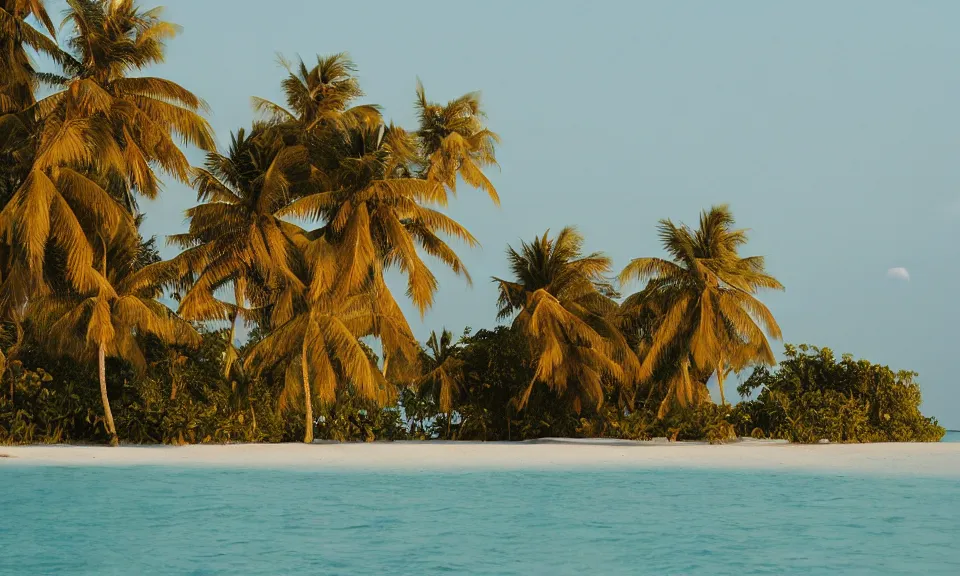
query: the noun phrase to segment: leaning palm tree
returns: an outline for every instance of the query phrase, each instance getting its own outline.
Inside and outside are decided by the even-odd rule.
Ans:
[[[315,397],[324,402],[335,402],[337,387],[351,386],[359,397],[383,403],[391,399],[391,389],[360,341],[362,337],[404,334],[406,338],[395,340],[382,339],[385,345],[396,344],[400,347],[394,353],[413,356],[415,341],[398,306],[383,306],[382,293],[387,287],[375,285],[380,281],[374,277],[364,291],[344,295],[331,284],[338,276],[336,269],[339,264],[331,247],[322,239],[300,246],[303,266],[296,269],[305,273],[301,288],[288,284],[278,296],[271,309],[271,331],[250,349],[244,365],[258,373],[280,366],[283,370],[285,387],[280,399],[281,409],[297,398],[303,398],[305,413],[305,444],[313,441],[313,404]]]
[[[495,204],[500,205],[499,194],[482,170],[486,167],[497,165],[494,146],[500,141],[498,135],[486,128],[478,93],[470,93],[442,105],[428,101],[422,84],[418,80],[416,105],[419,117],[419,128],[416,134],[424,167],[423,176],[431,180],[439,181],[454,194],[458,176],[469,185],[484,190]]]
[[[458,347],[453,343],[451,331],[444,329],[439,338],[436,333],[432,331],[427,343],[427,362],[425,368],[425,373],[416,382],[421,395],[431,397],[438,407],[447,417],[447,434],[449,438],[454,399],[464,388],[464,361],[457,355]]]
[[[114,446],[119,443],[107,391],[105,358],[115,357],[129,362],[135,370],[141,371],[147,368],[139,337],[151,333],[167,343],[194,344],[200,339],[194,329],[157,300],[162,294],[161,287],[175,270],[168,262],[160,262],[137,269],[131,249],[121,248],[103,256],[103,266],[101,273],[108,281],[96,290],[85,293],[57,292],[31,301],[28,314],[54,351],[83,361],[96,358],[105,426]]]
[[[516,314],[513,325],[528,341],[536,364],[533,378],[519,399],[518,408],[525,406],[536,383],[541,381],[557,394],[569,396],[578,414],[584,401],[599,407],[604,399],[603,377],[624,381],[637,370],[636,361],[625,340],[615,324],[616,304],[612,298],[615,294],[606,277],[610,270],[610,259],[601,253],[582,255],[583,238],[574,228],[566,227],[552,239],[546,233],[529,244],[524,242],[519,253],[509,246],[507,252],[514,280],[493,279],[499,284],[499,318],[503,319]]]
[[[746,230],[733,229],[734,218],[726,205],[703,211],[697,231],[662,219],[659,226],[660,238],[671,259],[639,258],[630,262],[620,275],[620,281],[648,280],[645,289],[625,300],[623,309],[626,316],[634,316],[644,311],[656,310],[656,320],[643,354],[639,377],[647,381],[668,357],[677,363],[671,378],[672,385],[665,401],[675,400],[683,406],[693,401],[696,390],[689,373],[693,370],[716,374],[721,396],[721,404],[725,404],[723,384],[725,376],[732,370],[739,370],[752,363],[772,364],[775,360],[766,335],[778,340],[782,335],[771,311],[754,296],[761,289],[783,289],[782,285],[766,272],[763,257],[740,257],[737,250],[747,242]]]

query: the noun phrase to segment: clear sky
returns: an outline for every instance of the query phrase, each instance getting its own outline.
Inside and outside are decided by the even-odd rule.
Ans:
[[[383,105],[387,116],[403,126],[414,127],[414,82],[419,75],[431,99],[443,101],[481,89],[491,128],[501,134],[500,169],[491,175],[504,201],[498,210],[481,194],[464,189],[449,210],[483,243],[482,249],[461,252],[475,280],[473,288],[444,273],[436,305],[421,324],[411,305],[406,309],[421,340],[433,329],[493,326],[496,292],[488,277],[506,274],[504,246],[571,223],[584,233],[588,249],[608,252],[619,271],[633,256],[661,255],[654,228],[659,217],[695,224],[700,210],[716,203],[730,203],[739,224],[753,230],[746,253],[766,255],[770,270],[787,286],[787,292],[766,297],[789,342],[816,344],[920,373],[926,411],[950,428],[960,428],[960,387],[957,383],[957,346],[960,216],[959,36],[960,2],[891,2],[872,0],[837,2],[649,2],[489,1],[321,2],[310,0],[156,0],[167,7],[166,17],[185,29],[170,45],[167,64],[152,72],[176,80],[206,99],[214,110],[210,118],[221,143],[251,120],[250,96],[280,99],[277,53],[305,58],[347,50],[357,63],[366,101]],[[186,187],[170,185],[160,201],[148,205],[147,233],[165,235],[183,229],[183,211],[196,200]],[[887,277],[893,267],[907,268],[910,280]]]

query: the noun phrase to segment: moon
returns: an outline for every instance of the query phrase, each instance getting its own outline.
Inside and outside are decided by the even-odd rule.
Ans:
[[[888,278],[910,282],[910,275],[907,269],[903,267],[895,267],[887,270],[886,274]]]

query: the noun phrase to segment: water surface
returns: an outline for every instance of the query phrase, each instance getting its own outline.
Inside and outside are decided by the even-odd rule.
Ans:
[[[960,574],[960,487],[957,480],[717,471],[647,470],[604,472],[495,471],[460,473],[336,473],[305,470],[38,467],[0,466],[0,574],[377,574],[657,574]]]

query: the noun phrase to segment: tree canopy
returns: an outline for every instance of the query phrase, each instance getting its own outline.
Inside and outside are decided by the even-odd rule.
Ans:
[[[0,442],[76,441],[191,442],[429,438],[515,440],[548,435],[727,440],[739,433],[806,441],[938,440],[943,429],[922,415],[916,376],[844,357],[839,363],[827,350],[788,347],[778,369],[771,341],[783,338],[773,312],[761,300],[763,290],[784,290],[761,256],[745,256],[748,237],[725,204],[702,211],[697,228],[662,219],[656,230],[666,255],[632,259],[617,276],[610,256],[587,250],[588,241],[574,226],[543,232],[507,249],[492,326],[455,338],[446,328],[419,343],[403,310],[404,297],[425,321],[441,289],[437,266],[472,284],[462,253],[481,244],[448,210],[464,187],[502,202],[493,177],[500,137],[490,129],[478,91],[435,102],[420,81],[411,82],[412,126],[396,125],[379,104],[368,102],[347,52],[279,62],[280,103],[253,96],[251,124],[234,128],[227,150],[218,150],[204,100],[188,88],[151,74],[180,28],[135,0],[68,0],[61,28],[55,27],[43,0],[0,0],[0,382]],[[180,252],[166,261],[139,231],[146,213],[139,200],[162,197],[165,183],[189,184],[197,193],[197,204],[187,211],[188,229],[166,238]],[[758,397],[728,407],[724,385],[730,374],[753,370],[740,392]],[[719,385],[720,405],[714,404],[706,388],[712,379]],[[202,166],[191,166],[189,150],[203,154]],[[248,342],[237,341],[241,324],[250,330]],[[637,291],[623,298],[620,291],[636,281]],[[623,240],[637,242],[645,232],[637,229]]]

